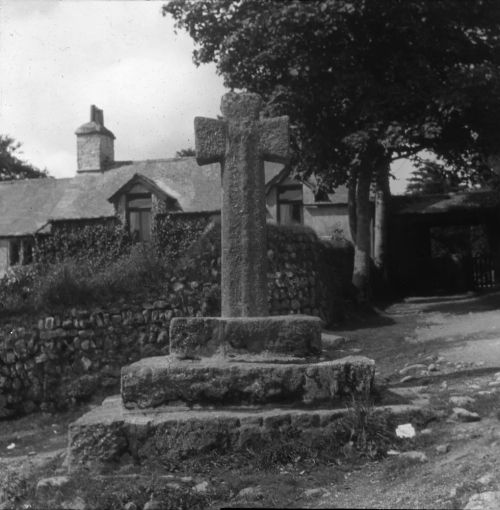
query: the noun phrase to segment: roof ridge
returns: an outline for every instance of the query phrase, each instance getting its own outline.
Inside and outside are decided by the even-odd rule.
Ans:
[[[35,181],[38,182],[59,182],[65,180],[70,180],[75,177],[69,177],[57,178],[52,176],[48,178],[36,178],[18,179],[0,180],[0,185],[12,185],[30,182],[30,183]]]
[[[185,157],[181,157],[161,158],[157,158],[142,160],[136,160],[131,163],[151,162],[162,162],[175,161],[189,159],[195,159],[195,157],[193,156],[187,156]]]

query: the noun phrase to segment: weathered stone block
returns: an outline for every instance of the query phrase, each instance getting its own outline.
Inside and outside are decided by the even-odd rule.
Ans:
[[[70,425],[69,434],[68,461],[71,470],[83,465],[104,463],[130,457],[142,465],[167,460],[193,458],[206,451],[217,451],[222,454],[244,451],[249,447],[261,449],[280,439],[286,439],[289,431],[294,430],[294,440],[310,445],[320,445],[325,437],[335,442],[336,422],[351,411],[347,409],[318,409],[314,410],[273,408],[269,409],[255,407],[244,410],[194,410],[182,411],[163,408],[154,412],[130,411],[123,408],[118,395],[105,400],[102,405]],[[423,411],[413,406],[388,406],[374,410],[383,414],[390,413],[404,423],[412,412],[417,415]]]
[[[218,352],[226,354],[237,352],[259,353],[265,351],[276,353],[303,356],[317,355],[321,353],[321,320],[316,317],[296,315],[292,316],[281,316],[233,318],[215,317],[185,317],[172,319],[170,327],[170,343],[171,353],[183,357],[211,356]]]
[[[145,408],[166,405],[172,402],[181,401],[191,404],[253,404],[302,402],[306,403],[319,402],[329,402],[343,395],[356,394],[368,394],[372,385],[375,368],[374,361],[363,357],[348,357],[343,359],[310,364],[302,363],[270,363],[234,362],[221,358],[211,358],[200,360],[179,360],[172,355],[141,360],[122,369],[121,392],[124,405],[128,408]]]

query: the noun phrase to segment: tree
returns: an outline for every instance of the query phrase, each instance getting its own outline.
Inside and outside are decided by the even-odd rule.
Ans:
[[[193,56],[196,64],[214,62],[228,87],[247,89],[261,94],[267,102],[267,115],[288,114],[292,119],[294,164],[299,171],[323,173],[322,182],[333,185],[349,182],[355,251],[354,283],[362,301],[370,296],[370,186],[376,182],[381,204],[387,199],[389,167],[394,159],[415,157],[426,148],[455,168],[486,167],[486,154],[495,151],[496,137],[500,130],[500,2],[494,0],[319,0],[311,2],[267,0],[170,0],[162,10],[175,18],[178,28],[187,29],[197,46]],[[382,213],[379,228],[384,240],[386,227]]]
[[[474,189],[487,186],[496,186],[496,177],[490,173],[478,172],[468,168],[466,172],[461,172],[454,168],[451,168],[441,162],[425,159],[417,163],[417,167],[413,170],[408,180],[406,191],[407,194],[440,194],[460,191],[470,189]]]
[[[6,135],[0,135],[0,181],[20,179],[37,178],[47,177],[47,172],[40,170],[19,158],[19,151],[21,144],[10,137]]]
[[[178,151],[176,151],[176,157],[180,158],[185,157],[194,157],[196,154],[195,150],[192,148],[185,148],[187,149],[182,149]]]

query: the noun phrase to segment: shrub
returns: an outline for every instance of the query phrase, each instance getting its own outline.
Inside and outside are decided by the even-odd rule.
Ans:
[[[33,304],[36,309],[63,305],[68,306],[73,306],[92,302],[93,296],[93,290],[88,280],[89,275],[86,267],[74,261],[69,260],[61,264],[56,264],[50,267],[45,274],[40,275],[35,282],[33,294]]]
[[[33,291],[32,302],[35,309],[65,306],[89,305],[95,303],[104,303],[123,297],[145,293],[152,290],[158,290],[169,280],[170,276],[165,264],[155,253],[151,246],[147,244],[139,244],[132,247],[129,253],[123,255],[113,262],[96,271],[93,263],[73,259],[57,264],[50,265],[36,280]]]
[[[152,245],[147,243],[141,243],[133,246],[129,253],[123,255],[114,262],[108,265],[93,277],[91,281],[94,289],[98,290],[100,295],[110,298],[112,297],[135,294],[139,291],[158,290],[170,279],[170,271],[165,260],[158,255]]]
[[[36,242],[35,253],[36,260],[45,264],[59,263],[69,259],[91,264],[95,268],[102,267],[128,251],[130,244],[130,235],[116,219],[103,218],[105,219],[69,220],[61,220],[51,222],[51,235],[39,235]]]
[[[155,246],[158,253],[164,258],[172,262],[177,261],[186,251],[201,235],[211,222],[211,215],[203,213],[197,214],[184,214],[180,213],[172,214],[167,213],[165,214],[160,214],[155,217],[153,237],[155,241]]]
[[[8,311],[13,311],[22,310],[29,307],[30,300],[39,270],[38,266],[32,265],[25,266],[16,266],[9,268],[5,275],[0,280],[0,309]]]

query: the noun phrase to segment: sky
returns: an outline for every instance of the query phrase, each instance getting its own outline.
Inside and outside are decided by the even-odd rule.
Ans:
[[[104,111],[105,126],[115,134],[115,160],[141,160],[174,157],[176,151],[194,146],[193,121],[195,116],[214,117],[220,113],[220,98],[226,91],[213,65],[195,66],[192,61],[193,42],[184,31],[175,34],[173,20],[161,15],[162,1],[71,0],[0,0],[0,134],[7,134],[22,143],[22,158],[57,178],[74,176],[76,172],[76,128],[90,120],[90,105],[94,104]],[[392,192],[403,192],[410,165],[399,162],[393,168],[400,179],[391,183]]]

